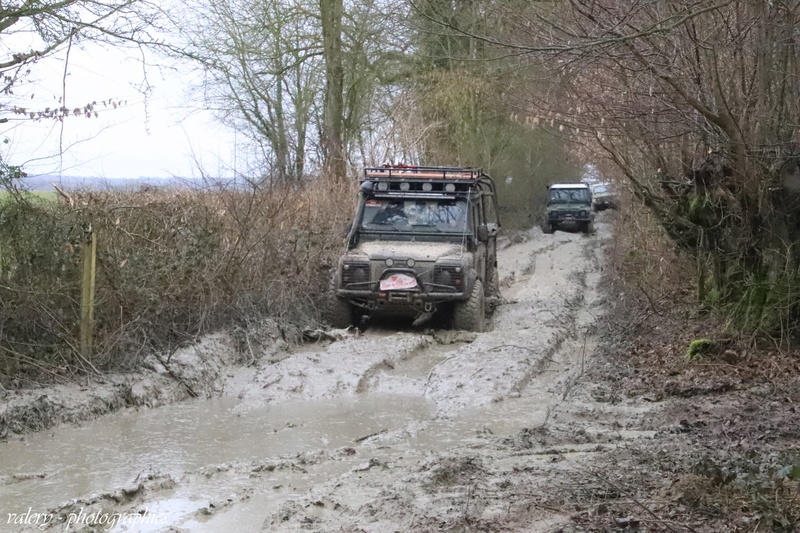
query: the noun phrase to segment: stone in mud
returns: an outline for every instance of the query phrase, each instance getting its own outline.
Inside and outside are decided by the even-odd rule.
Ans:
[[[152,407],[161,403],[161,399],[163,395],[163,388],[155,383],[153,379],[146,377],[134,383],[128,392],[128,403],[134,406],[143,406]]]

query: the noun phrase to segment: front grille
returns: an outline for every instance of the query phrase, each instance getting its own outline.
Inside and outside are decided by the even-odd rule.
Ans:
[[[366,261],[360,262],[345,262],[343,266],[342,275],[342,284],[345,288],[348,284],[369,282],[370,267],[369,262]]]
[[[463,268],[455,266],[438,265],[434,267],[434,284],[439,285],[444,285],[454,287],[460,290],[463,283]],[[460,272],[456,272],[456,269],[461,270]]]
[[[580,211],[558,211],[551,213],[551,217],[555,219],[564,218],[578,218],[582,216]]]

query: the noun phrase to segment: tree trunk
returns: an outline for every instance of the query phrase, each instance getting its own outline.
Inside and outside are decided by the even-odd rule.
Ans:
[[[324,153],[323,169],[329,180],[342,181],[346,178],[346,162],[344,132],[344,99],[343,84],[344,74],[342,52],[342,34],[343,0],[320,0],[320,11],[322,22],[323,52],[326,82],[325,88],[324,111],[322,130],[322,142]]]

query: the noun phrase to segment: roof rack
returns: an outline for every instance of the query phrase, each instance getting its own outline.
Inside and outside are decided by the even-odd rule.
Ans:
[[[472,167],[419,166],[402,165],[387,165],[380,167],[368,167],[364,169],[364,175],[363,180],[402,179],[445,179],[468,180],[480,180],[484,175],[481,168]]]

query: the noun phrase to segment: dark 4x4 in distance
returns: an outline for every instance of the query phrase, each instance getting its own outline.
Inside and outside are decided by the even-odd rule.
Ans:
[[[361,182],[357,212],[347,239],[347,252],[339,259],[332,281],[332,293],[326,314],[333,327],[344,327],[356,323],[362,316],[373,314],[403,315],[424,319],[439,311],[451,314],[454,328],[481,332],[485,327],[486,299],[499,296],[496,250],[496,240],[499,226],[494,181],[480,169],[459,167],[386,166],[365,169]]]
[[[592,195],[589,185],[582,183],[568,183],[564,184],[553,184],[548,187],[548,196],[544,221],[542,227],[543,233],[552,233],[557,229],[576,229],[588,234],[594,232],[594,219],[595,215],[592,205]]]

